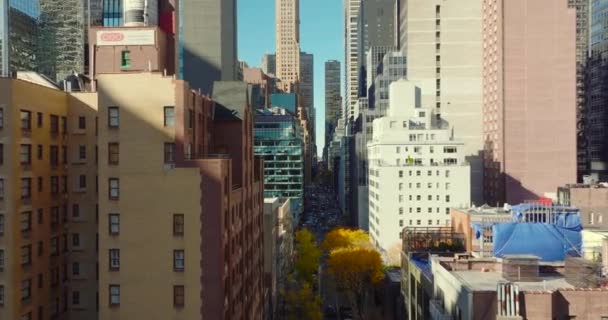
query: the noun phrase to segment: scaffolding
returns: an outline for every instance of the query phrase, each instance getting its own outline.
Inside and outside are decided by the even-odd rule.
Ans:
[[[416,252],[465,252],[465,238],[464,234],[455,232],[449,227],[406,227],[403,231],[402,243],[403,253]]]

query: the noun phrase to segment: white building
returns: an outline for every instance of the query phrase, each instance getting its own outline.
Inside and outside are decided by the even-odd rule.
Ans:
[[[464,142],[454,139],[453,131],[445,120],[438,119],[432,109],[420,108],[420,90],[407,80],[397,80],[390,85],[390,98],[388,115],[373,121],[373,138],[368,144],[369,170],[369,230],[373,243],[385,252],[401,244],[401,232],[404,226],[445,226],[450,224],[449,210],[452,207],[470,207],[470,165],[464,161]]]

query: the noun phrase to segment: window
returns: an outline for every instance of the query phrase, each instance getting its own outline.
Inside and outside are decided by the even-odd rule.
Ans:
[[[120,230],[120,218],[119,214],[109,214],[109,234],[112,235],[118,235]]]
[[[72,207],[72,217],[76,218],[80,217],[80,215],[79,204],[73,204]]]
[[[72,247],[80,247],[81,244],[80,239],[80,235],[77,233],[73,233],[72,236]]]
[[[185,304],[185,289],[183,285],[175,285],[173,288],[173,294],[174,306],[177,307],[183,307]]]
[[[50,119],[51,127],[50,125],[51,133],[56,134],[59,132],[59,117],[56,115],[50,115]]]
[[[164,143],[164,163],[174,163],[175,161],[175,144],[173,143]]]
[[[403,207],[400,207],[399,210],[399,215],[403,215],[404,210]]]
[[[430,207],[428,208],[427,209],[427,213],[432,213],[432,211],[433,211],[431,207]]]
[[[3,164],[4,154],[4,144],[1,144],[0,142],[0,164]]]
[[[21,215],[21,231],[25,232],[31,230],[31,211],[27,211],[29,212],[22,212]]]
[[[119,162],[119,143],[109,143],[108,146],[108,164],[111,165],[117,165]]]
[[[51,146],[50,147],[50,162],[52,166],[57,166],[59,163],[59,150],[58,146],[54,145],[53,145]]]
[[[31,197],[31,178],[22,178],[21,181],[21,199],[30,199]]]
[[[54,195],[59,193],[59,177],[57,176],[51,176],[51,194],[55,194]]]
[[[32,164],[31,163],[31,145],[29,144],[21,144],[20,147],[20,163],[26,165]]]
[[[72,275],[77,276],[81,275],[80,274],[80,264],[78,262],[74,262],[73,264],[72,262]]]
[[[130,51],[126,50],[123,50],[121,53],[121,68],[126,69],[130,68],[131,64]]]
[[[86,118],[83,116],[79,116],[78,121],[78,129],[84,130],[85,128],[86,130]]]
[[[86,175],[79,175],[78,180],[78,188],[81,190],[86,189]]]
[[[421,220],[416,220],[416,225],[421,225]]]
[[[118,107],[114,106],[108,108],[108,126],[111,128],[118,128],[119,126],[119,111]]]
[[[61,125],[62,133],[67,133],[67,118],[63,116],[61,118]]]
[[[174,262],[174,271],[184,271],[185,267],[185,255],[184,250],[174,250],[173,254]]]
[[[174,236],[183,236],[184,234],[184,215],[182,214],[174,214],[173,217],[173,232]]]
[[[110,270],[115,271],[120,269],[120,249],[109,249],[109,266]]]
[[[2,108],[0,108],[0,129],[3,128],[4,120],[4,111],[3,113],[4,109]]]
[[[31,279],[26,279],[21,282],[21,300],[27,300],[31,298]]]
[[[445,210],[447,215],[451,214],[450,213],[450,208],[446,208],[446,210]]]
[[[402,227],[404,226],[403,220],[399,220],[399,226]]]
[[[109,302],[110,306],[116,306],[120,305],[120,286],[118,285],[109,285]]]
[[[398,190],[402,190],[403,188],[403,183],[399,183],[398,188]]]
[[[445,183],[445,189],[448,190],[450,189],[450,183]]]
[[[75,305],[79,305],[80,303],[80,292],[78,291],[73,291],[72,294],[72,304]]]
[[[4,306],[5,301],[4,290],[4,285],[0,285],[0,306]]]
[[[37,115],[37,126],[38,128],[42,128],[43,124],[43,114],[40,112],[38,112]]]
[[[4,260],[4,250],[0,249],[0,271],[4,271],[4,265],[5,267]]]
[[[450,202],[450,196],[448,195],[446,195],[446,202]]]
[[[175,116],[174,107],[170,106],[166,106],[168,107],[164,107],[164,126],[167,127],[173,127],[175,123]]]
[[[23,266],[27,266],[31,265],[31,260],[32,262],[31,255],[31,245],[21,246],[21,265]]]
[[[43,147],[42,145],[38,145],[37,148],[37,159],[39,160],[43,160]]]
[[[79,160],[86,160],[86,146],[84,145],[80,145],[78,150],[78,156]]]
[[[401,169],[399,172],[399,177],[402,178],[403,176],[403,172]]]
[[[59,241],[57,237],[52,237],[50,243],[50,252],[51,256],[56,256],[58,253],[58,249],[59,243],[58,243]]]
[[[31,129],[31,112],[26,110],[21,110],[20,113],[21,125],[21,129],[23,130],[30,131]]]
[[[0,178],[0,199],[3,199],[4,197],[4,190],[5,192],[4,185],[4,179],[2,178]]]
[[[67,146],[62,146],[62,162],[63,164],[67,164],[68,161],[68,157]],[[58,161],[58,155],[56,155],[56,161]],[[58,154],[58,149],[57,152]]]
[[[109,199],[114,200],[118,200],[119,198],[119,179],[117,178],[110,178],[109,181]]]
[[[421,171],[417,170],[416,172],[416,176],[421,176]]]

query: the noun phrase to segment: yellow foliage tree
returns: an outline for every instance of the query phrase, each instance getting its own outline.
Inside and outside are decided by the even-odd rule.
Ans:
[[[319,296],[314,294],[312,288],[308,283],[304,282],[301,288],[288,291],[286,295],[287,319],[290,320],[306,319],[315,320],[322,320],[321,301]]]
[[[357,247],[352,246],[339,248],[331,251],[327,262],[330,274],[334,277],[336,283],[337,289],[346,293],[355,312],[361,319],[364,315],[365,295],[369,288],[378,283],[384,278],[382,260],[379,253],[375,250],[371,248]]]
[[[319,263],[319,259],[321,255],[321,251],[317,246],[314,236],[308,229],[304,229],[296,233],[296,240],[297,260],[295,264],[295,268],[298,278],[311,283],[313,280],[313,273],[318,270]]]
[[[335,228],[326,234],[325,238],[322,244],[323,249],[327,250],[329,252],[333,250],[341,248],[356,247],[367,248],[372,249],[372,244],[370,243],[369,236],[367,233],[360,229]]]

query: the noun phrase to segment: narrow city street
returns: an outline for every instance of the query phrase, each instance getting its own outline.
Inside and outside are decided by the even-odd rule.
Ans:
[[[338,205],[336,193],[331,186],[318,176],[315,180],[305,191],[305,209],[301,219],[300,228],[305,228],[311,231],[315,235],[317,242],[320,246],[328,232],[334,228],[346,225],[346,219],[343,215]],[[317,288],[319,294],[322,300],[323,319],[351,319],[350,308],[342,307],[342,313],[339,318],[336,308],[338,298],[335,292],[335,287],[331,278],[327,275],[325,262],[326,254],[321,257],[319,272],[317,276],[318,281]]]

